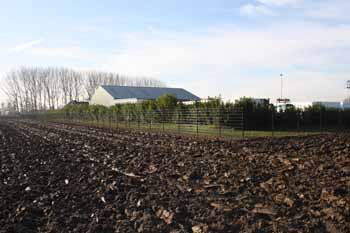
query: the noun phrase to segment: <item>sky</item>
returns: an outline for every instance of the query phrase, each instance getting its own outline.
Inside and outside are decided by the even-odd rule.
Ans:
[[[283,96],[291,99],[296,102],[321,101],[342,101],[350,92],[346,88],[346,80],[350,78],[350,13],[350,1],[346,0],[213,0],[103,0],[99,1],[87,0],[65,0],[57,1],[35,0],[27,1],[11,0],[1,0],[0,15],[0,86],[5,73],[22,66],[55,66],[72,68],[80,70],[95,70],[113,72],[132,76],[151,77],[161,80],[171,87],[182,87],[203,98],[210,96],[220,96],[225,100],[233,100],[243,96],[269,98],[273,101],[280,96],[280,73],[284,74],[284,85]],[[0,92],[0,102],[5,100],[4,94]]]

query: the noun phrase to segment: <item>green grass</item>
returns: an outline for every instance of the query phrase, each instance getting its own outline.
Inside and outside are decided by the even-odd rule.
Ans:
[[[110,123],[107,121],[103,122],[99,122],[90,120],[81,120],[73,122],[76,123],[87,125],[110,128],[118,128],[140,130],[148,131],[163,132],[185,134],[194,135],[211,136],[215,137],[219,136],[224,137],[240,138],[247,137],[273,137],[298,136],[302,136],[316,134],[321,133],[317,131],[273,131],[258,131],[244,130],[246,131],[231,129],[233,128],[219,128],[213,125],[205,125],[183,124],[178,125],[174,123],[156,123],[148,124],[150,123],[127,122],[114,122]],[[67,120],[63,120],[61,121],[67,122]]]

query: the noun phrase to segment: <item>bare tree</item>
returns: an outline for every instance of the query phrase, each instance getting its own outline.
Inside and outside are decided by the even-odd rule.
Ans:
[[[129,86],[133,86],[154,87],[163,87],[166,85],[165,84],[158,80],[150,78],[141,78],[124,76],[119,74],[101,72],[97,72],[91,71],[93,72],[86,72],[84,73],[85,79],[85,90],[90,100],[92,96],[98,86],[103,85]]]
[[[90,99],[98,86],[103,85],[134,86],[161,87],[166,85],[157,80],[148,78],[139,78],[124,76],[119,74],[93,71],[75,71],[71,69],[50,67],[46,68],[27,67],[23,67],[9,72],[5,75],[5,84],[2,88],[6,94],[15,111],[26,112],[30,112],[49,109],[56,109],[74,100],[79,101],[79,100]]]

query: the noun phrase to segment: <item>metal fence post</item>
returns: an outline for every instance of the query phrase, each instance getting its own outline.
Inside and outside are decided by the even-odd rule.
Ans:
[[[102,127],[105,127],[105,117],[103,113],[100,113],[101,119],[101,123]]]
[[[152,127],[152,114],[154,113],[150,112],[148,113],[149,117],[149,128],[151,131]]]
[[[131,128],[132,118],[131,117],[131,113],[129,109],[128,114],[128,128]]]
[[[119,128],[119,124],[118,117],[119,112],[116,112],[115,114],[115,118],[114,118],[117,130]]]
[[[271,119],[271,123],[272,137],[274,137],[275,126],[274,123],[275,125],[274,120],[274,109],[272,109]]]
[[[99,112],[98,111],[97,118],[97,126],[98,128],[101,124],[101,117]]]
[[[219,135],[221,138],[222,134],[222,120],[221,111],[221,107],[219,110]]]
[[[319,119],[320,117],[320,123],[319,121],[320,125],[319,124],[320,127],[320,131],[322,131],[322,126],[323,122],[321,121],[323,121],[322,116],[322,107],[320,107],[320,114]]]
[[[177,124],[178,128],[177,126],[178,129],[178,133],[180,133],[180,127],[181,123],[180,118],[180,112],[181,111],[177,110]]]
[[[140,125],[141,117],[141,113],[139,110],[138,117],[138,130],[140,130]]]
[[[162,121],[162,130],[164,133],[165,129],[165,120],[164,113],[164,109],[162,109],[162,119],[161,117]]]
[[[197,105],[196,108],[196,134],[198,137],[199,131],[199,118],[198,120],[199,116],[199,111]]]
[[[244,126],[245,128],[244,119],[244,113],[242,110],[241,116],[242,130],[242,138],[246,137],[245,136],[245,130]]]
[[[127,109],[127,112],[124,116],[125,123],[125,127],[128,128],[129,124],[128,122],[129,120],[129,112]]]
[[[300,131],[300,114],[298,110],[297,111],[297,131]]]

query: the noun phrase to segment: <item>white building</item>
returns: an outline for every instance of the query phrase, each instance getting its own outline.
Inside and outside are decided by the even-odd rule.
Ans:
[[[174,95],[180,102],[199,101],[200,98],[185,90],[180,88],[169,88],[147,87],[140,87],[118,86],[108,86],[104,85],[97,88],[95,92],[90,101],[90,104],[95,105],[103,105],[108,107],[113,106],[117,104],[134,103],[139,103],[146,100],[154,100],[158,98],[163,95],[167,94]]]

